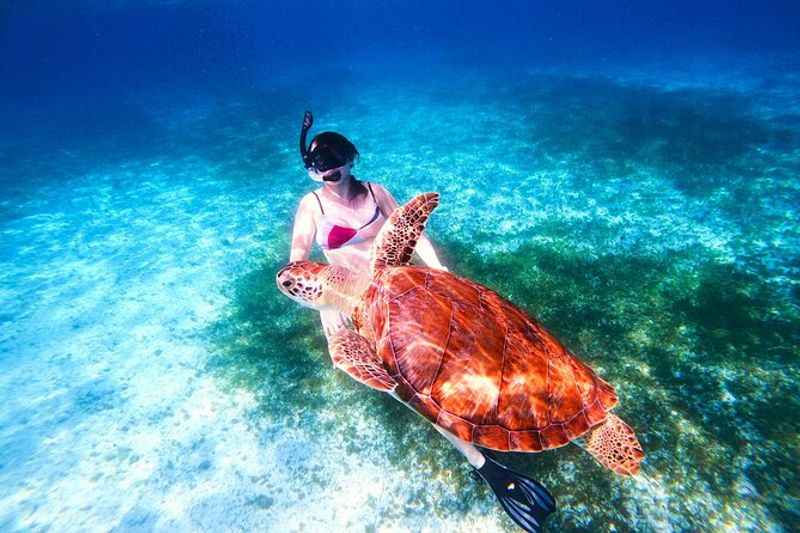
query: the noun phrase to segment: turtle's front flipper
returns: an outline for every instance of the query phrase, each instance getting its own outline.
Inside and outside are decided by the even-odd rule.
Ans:
[[[432,211],[439,205],[439,193],[424,193],[415,197],[406,204],[394,211],[378,233],[372,245],[371,273],[375,275],[376,271],[382,267],[406,265],[411,261],[417,242],[424,230],[427,221]]]
[[[351,330],[344,328],[331,337],[329,347],[334,366],[346,372],[354,379],[372,388],[386,392],[392,392],[397,384],[384,368],[380,359],[376,354],[370,342],[365,338]]]
[[[535,533],[540,532],[545,519],[555,510],[555,500],[545,487],[531,478],[511,471],[484,454],[486,461],[484,465],[477,471],[490,486],[496,495],[502,506],[515,523],[528,532]]]

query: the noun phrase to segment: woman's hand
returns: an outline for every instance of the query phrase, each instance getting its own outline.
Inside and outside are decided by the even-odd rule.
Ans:
[[[325,336],[329,339],[335,334],[342,329],[347,327],[352,324],[349,319],[337,309],[324,309],[320,311],[320,316]]]

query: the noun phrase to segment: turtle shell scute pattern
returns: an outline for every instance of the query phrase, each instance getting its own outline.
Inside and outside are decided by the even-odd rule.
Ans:
[[[466,441],[494,450],[535,452],[559,447],[581,436],[606,419],[606,413],[617,404],[617,397],[612,387],[569,351],[537,322],[515,306],[484,286],[446,272],[416,267],[395,267],[383,274],[380,288],[371,292],[364,308],[364,314],[376,336],[377,351],[389,373],[398,383],[395,394],[426,418]]]

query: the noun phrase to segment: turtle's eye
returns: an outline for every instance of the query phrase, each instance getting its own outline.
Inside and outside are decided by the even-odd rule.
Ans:
[[[287,280],[282,283],[282,284],[284,287],[288,287],[292,285],[292,282],[289,280]]]

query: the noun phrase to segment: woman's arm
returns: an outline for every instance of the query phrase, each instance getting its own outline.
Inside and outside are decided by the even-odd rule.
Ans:
[[[442,265],[432,244],[423,231],[423,233],[418,240],[417,245],[415,250],[424,263],[431,268],[442,270],[450,270],[443,265]]]
[[[289,260],[292,261],[307,260],[310,255],[316,230],[315,225],[310,197],[312,195],[306,195],[301,201],[297,209],[295,216]]]
[[[293,233],[290,254],[290,261],[306,260],[310,255],[316,230],[316,225],[314,219],[314,209],[319,209],[309,194],[301,200],[295,215]],[[347,319],[336,309],[329,308],[320,310],[320,316],[325,336],[329,339],[339,330],[347,325]]]
[[[432,244],[424,233],[419,237],[415,251],[426,265],[432,268],[443,270],[449,270],[443,265],[442,265]],[[373,188],[376,194],[376,199],[380,208],[387,217],[400,206],[388,190],[380,185],[373,184]]]

